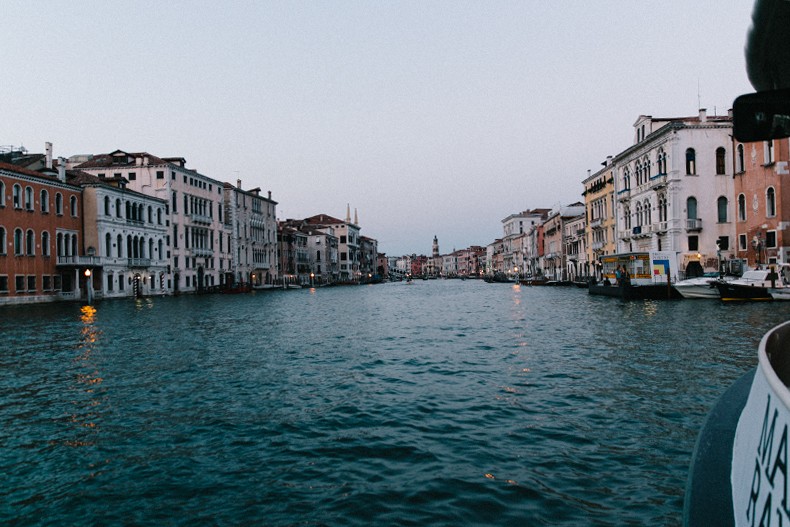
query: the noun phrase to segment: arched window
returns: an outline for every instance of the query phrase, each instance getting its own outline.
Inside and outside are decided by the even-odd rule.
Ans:
[[[34,193],[32,187],[28,186],[25,189],[25,209],[30,211],[34,210],[34,199],[33,197]]]
[[[58,192],[56,195],[55,203],[56,207],[56,214],[58,215],[62,215],[63,213],[63,199],[62,194]]]
[[[105,250],[104,254],[108,257],[112,257],[111,247],[112,249],[112,237],[110,233],[107,233],[105,237]]]
[[[63,234],[61,233],[57,233],[56,236],[56,252],[57,256],[63,256],[64,254],[64,243]]]
[[[116,204],[115,202],[116,208],[116,217],[121,219],[122,215],[122,204],[120,198],[116,198]]]
[[[0,226],[0,255],[5,255],[6,253],[7,244],[6,235],[6,231],[4,227]]]
[[[127,200],[125,203],[125,210],[126,214],[125,216],[127,220],[129,220],[133,219],[131,205]]]
[[[160,238],[160,240],[158,240],[158,247],[157,258],[160,260],[164,259],[163,248],[163,242]]]
[[[159,208],[157,210],[157,224],[160,225],[162,224],[162,210],[163,209]]]
[[[773,140],[769,140],[764,142],[765,158],[765,164],[771,164],[775,162],[774,155]]]
[[[42,189],[40,193],[40,207],[42,212],[45,213],[49,213],[48,192],[46,189]]]
[[[624,210],[624,225],[626,230],[630,230],[631,228],[631,223],[632,225],[631,218],[630,207],[625,207]]]
[[[726,170],[726,162],[725,164],[726,156],[726,151],[724,147],[720,147],[716,149],[716,175],[724,175]]]
[[[651,164],[648,156],[645,156],[643,161],[644,173],[645,180],[647,181],[650,179],[651,175]]]
[[[34,231],[29,229],[26,233],[25,246],[25,252],[27,256],[35,256],[35,235]]]
[[[740,173],[744,172],[745,168],[744,148],[743,144],[739,144],[737,148],[737,171]]]
[[[4,182],[0,181],[0,207],[5,207],[5,186]]]
[[[696,154],[694,148],[688,148],[686,151],[686,174],[691,175],[696,174]]]
[[[644,202],[643,210],[644,218],[645,218],[644,223],[646,225],[651,225],[652,223],[652,214],[650,201],[646,199]]]
[[[746,203],[744,194],[739,194],[738,199],[738,221],[746,221]]]
[[[47,231],[43,231],[41,237],[41,254],[46,257],[50,257],[50,243],[49,234]]]
[[[21,229],[18,228],[14,230],[14,253],[17,257],[23,255],[23,233]]]
[[[153,239],[149,239],[148,246],[148,253],[147,257],[150,259],[153,259],[154,251],[154,243]]]
[[[687,200],[687,219],[697,219],[697,201],[695,197],[688,197]]]
[[[72,217],[77,217],[78,213],[77,208],[77,200],[76,196],[71,196],[70,199],[70,212]]]
[[[666,154],[663,148],[659,148],[657,156],[657,166],[659,175],[665,175],[667,172],[667,163]]]
[[[659,222],[663,222],[667,221],[668,216],[667,215],[667,201],[666,194],[660,194],[658,198],[658,204]]]
[[[718,219],[718,223],[727,223],[727,211],[728,201],[726,197],[720,196],[717,201]]]
[[[771,217],[776,216],[776,201],[775,190],[773,187],[769,187],[766,191],[766,216]]]
[[[631,187],[631,179],[630,170],[627,166],[623,172],[624,191],[625,190],[629,190]]]
[[[635,165],[636,183],[637,187],[643,184],[644,183],[643,176],[642,165],[641,161],[637,161]]]
[[[172,205],[173,213],[176,214],[177,212],[177,193],[178,192],[174,191],[172,193]]]
[[[14,184],[12,193],[13,203],[13,207],[17,209],[22,208],[22,187],[18,184]]]
[[[148,206],[148,223],[153,223],[153,210],[151,206]]]
[[[123,257],[122,252],[123,244],[123,240],[122,235],[119,234],[117,237],[117,255],[118,259]]]
[[[104,199],[104,212],[105,216],[110,216],[111,214],[111,201],[109,196],[105,196]]]
[[[642,204],[637,202],[636,207],[636,226],[639,227],[642,225]]]

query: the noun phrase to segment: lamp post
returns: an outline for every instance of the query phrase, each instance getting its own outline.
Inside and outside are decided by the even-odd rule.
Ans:
[[[88,304],[92,304],[93,295],[92,273],[91,269],[87,269],[83,272],[86,278],[86,284],[87,298]]]

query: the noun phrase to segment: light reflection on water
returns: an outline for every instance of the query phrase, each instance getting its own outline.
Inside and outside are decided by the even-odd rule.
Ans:
[[[92,307],[69,304],[3,310],[0,331],[13,346],[0,354],[0,439],[0,472],[8,477],[0,496],[0,522],[71,524],[84,522],[153,525],[180,523],[293,525],[395,525],[406,524],[567,525],[679,524],[687,467],[700,424],[719,393],[754,364],[760,336],[789,315],[785,304],[735,306],[706,301],[628,302],[589,296],[584,290],[454,281],[420,281],[412,285],[384,284],[374,287],[309,289],[226,296],[183,297],[101,302]]]

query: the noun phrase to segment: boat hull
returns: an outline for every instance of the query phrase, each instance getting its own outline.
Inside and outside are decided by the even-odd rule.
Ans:
[[[718,288],[711,284],[703,284],[689,285],[675,284],[674,287],[683,298],[690,299],[716,299],[720,298],[720,294]]]
[[[768,301],[773,300],[768,288],[755,285],[740,284],[729,282],[716,282],[715,285],[718,290],[721,301]]]
[[[594,295],[607,296],[620,298],[624,300],[632,300],[651,299],[655,300],[668,299],[677,299],[682,297],[675,289],[662,284],[660,285],[623,285],[619,286],[613,285],[594,284],[590,283],[588,287],[589,294]]]

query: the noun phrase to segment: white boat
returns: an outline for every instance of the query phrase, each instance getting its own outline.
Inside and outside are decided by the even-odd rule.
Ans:
[[[767,267],[746,271],[740,278],[728,281],[717,281],[715,284],[723,301],[767,300],[779,299],[776,297],[787,295],[786,291],[790,285],[790,266],[786,264],[772,264]]]
[[[673,286],[684,298],[696,298],[716,299],[720,298],[719,291],[715,285],[715,281],[720,279],[720,273],[707,273],[700,277],[690,278],[676,282]]]

